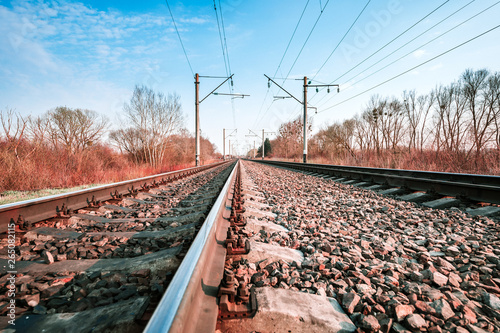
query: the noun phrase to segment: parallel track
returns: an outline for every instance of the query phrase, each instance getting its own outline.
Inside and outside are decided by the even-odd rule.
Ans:
[[[8,205],[0,206],[0,220],[5,228],[14,221],[16,228],[16,262],[7,259],[7,234],[4,234],[0,263],[0,289],[11,290],[9,276],[16,275],[15,282],[16,326],[7,324],[8,317],[0,317],[0,328],[34,332],[70,330],[101,332],[142,331],[159,300],[158,296],[170,283],[173,275],[181,262],[194,266],[196,261],[181,261],[186,256],[191,259],[193,249],[198,248],[197,241],[191,246],[190,240],[206,237],[213,223],[213,217],[225,203],[219,197],[224,198],[235,173],[231,163],[227,162],[173,172],[61,195]],[[5,306],[11,301],[6,292],[0,300],[2,313],[6,315],[10,312]],[[190,185],[191,179],[198,179],[196,184]],[[173,289],[178,289],[175,280]],[[31,314],[22,316],[25,311]]]
[[[121,182],[96,187],[82,190],[35,199],[3,205],[0,206],[0,233],[7,231],[7,224],[12,220],[16,223],[22,222],[28,224],[33,223],[56,216],[59,214],[77,210],[86,207],[91,203],[97,203],[135,193],[139,190],[159,185],[215,167],[223,163],[217,163],[209,165],[185,169]]]
[[[303,171],[312,172],[320,174],[351,179],[376,184],[403,187],[410,190],[419,191],[427,191],[446,196],[451,196],[463,198],[473,201],[500,204],[500,176],[435,172],[409,170],[374,168],[317,164],[308,164],[289,162],[263,160],[256,160],[257,162]]]

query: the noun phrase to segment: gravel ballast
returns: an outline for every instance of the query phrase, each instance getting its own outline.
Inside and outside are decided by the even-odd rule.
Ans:
[[[371,191],[296,172],[246,161],[243,164],[243,183],[252,183],[264,197],[263,203],[269,205],[262,209],[276,214],[275,218],[260,216],[258,220],[276,223],[289,231],[267,232],[263,230],[253,235],[252,240],[303,251],[303,262],[266,261],[255,264],[244,260],[233,262],[237,279],[259,287],[284,288],[336,298],[361,332],[500,332],[500,245],[498,221],[483,216],[472,216],[456,208],[437,210],[383,196]]]

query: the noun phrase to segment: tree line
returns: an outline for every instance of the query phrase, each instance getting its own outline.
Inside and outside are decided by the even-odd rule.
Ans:
[[[123,106],[125,122],[113,130],[109,120],[104,116],[91,110],[63,106],[57,107],[37,116],[23,116],[10,109],[0,111],[0,168],[3,172],[0,181],[0,191],[11,190],[25,190],[58,187],[67,187],[84,184],[112,182],[170,170],[175,167],[185,167],[194,163],[194,137],[184,128],[180,101],[178,96],[174,94],[164,95],[145,86],[136,86],[129,102]],[[213,144],[208,139],[201,137],[201,160],[209,161],[218,157]]]
[[[456,81],[446,85],[439,85],[427,94],[417,94],[416,90],[404,91],[400,97],[383,97],[377,94],[371,97],[361,113],[352,118],[326,126],[310,137],[309,146],[309,158],[319,162],[350,165],[459,172],[500,174],[500,73],[483,69],[477,70],[467,69]],[[302,154],[302,119],[298,118],[281,125],[276,138],[272,142],[274,157],[300,161]]]

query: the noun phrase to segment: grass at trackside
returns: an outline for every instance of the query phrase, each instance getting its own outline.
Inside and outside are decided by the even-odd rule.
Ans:
[[[70,192],[93,187],[101,185],[102,184],[91,184],[89,185],[83,185],[75,187],[67,188],[49,189],[45,189],[33,191],[6,191],[0,194],[0,205],[21,201],[33,199],[57,194]]]

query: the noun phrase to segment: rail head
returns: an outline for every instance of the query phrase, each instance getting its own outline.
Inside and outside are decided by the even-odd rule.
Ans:
[[[221,235],[225,235],[225,230],[229,224],[225,226],[218,224],[226,208],[226,201],[237,171],[237,162],[202,226],[167,289],[144,331],[148,333],[165,332],[197,332],[202,326],[204,331],[213,324],[212,331],[215,327],[218,306],[215,298],[207,289],[213,290],[217,280],[217,287],[222,276],[224,264],[225,250],[218,240]],[[194,304],[205,309],[196,311]],[[218,259],[218,262],[213,262]]]

